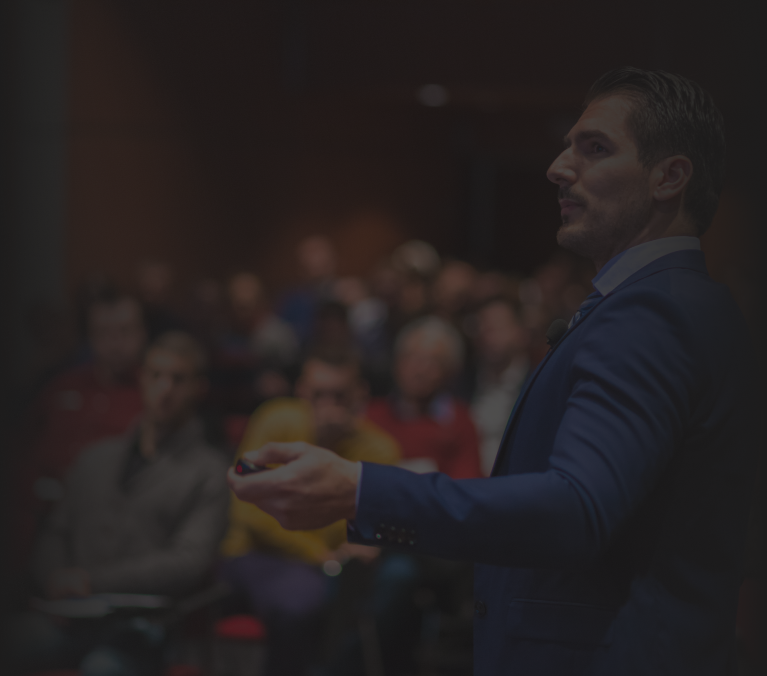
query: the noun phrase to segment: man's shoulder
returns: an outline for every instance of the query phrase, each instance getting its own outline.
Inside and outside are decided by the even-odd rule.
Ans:
[[[97,474],[106,474],[113,468],[124,461],[133,440],[133,432],[124,435],[105,438],[86,446],[78,456],[70,471],[70,477],[76,477],[84,475],[88,477]]]
[[[731,336],[745,332],[745,319],[726,285],[713,280],[704,268],[680,265],[672,267],[661,267],[640,271],[627,280],[605,299],[602,310],[594,315],[606,319],[611,315],[620,315],[624,324],[641,324],[647,320],[641,313],[634,312],[632,308],[644,308],[655,313],[657,321],[680,328],[685,327],[700,337]],[[695,340],[695,336],[688,336],[688,340]]]

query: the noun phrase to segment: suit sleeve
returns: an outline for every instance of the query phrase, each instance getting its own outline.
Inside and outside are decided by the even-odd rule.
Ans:
[[[633,291],[629,288],[577,329],[585,332],[568,374],[570,394],[556,435],[546,471],[480,479],[453,480],[442,474],[416,475],[401,469],[364,464],[357,516],[350,530],[350,540],[372,544],[393,543],[432,555],[498,565],[527,567],[568,566],[589,563],[604,549],[610,538],[652,491],[683,437],[697,391],[706,375],[699,373],[701,355],[694,355],[694,331],[680,306],[672,297],[659,291]]]

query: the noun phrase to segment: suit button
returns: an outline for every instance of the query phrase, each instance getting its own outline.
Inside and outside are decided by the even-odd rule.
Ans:
[[[479,617],[484,617],[487,612],[487,608],[485,603],[481,601],[477,600],[475,603],[474,608],[475,614]]]

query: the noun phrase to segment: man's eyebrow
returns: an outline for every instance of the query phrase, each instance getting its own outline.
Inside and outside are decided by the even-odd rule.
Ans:
[[[606,141],[610,140],[608,136],[604,132],[597,130],[585,130],[577,133],[575,139],[577,141],[584,141],[596,138]],[[569,147],[572,143],[568,134],[564,138],[565,147]]]

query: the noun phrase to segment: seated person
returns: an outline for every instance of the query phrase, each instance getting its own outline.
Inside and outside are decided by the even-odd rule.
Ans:
[[[400,466],[417,472],[441,471],[455,478],[480,477],[479,440],[467,406],[447,392],[447,388],[461,370],[463,344],[459,333],[443,319],[429,316],[409,322],[398,334],[394,348],[394,375],[396,389],[392,396],[372,401],[366,416],[392,435],[401,445],[403,457]],[[409,673],[416,669],[414,653],[419,634],[419,611],[412,600],[420,587],[436,592],[438,605],[447,608],[452,605],[451,590],[471,586],[471,566],[462,562],[450,562],[423,556],[415,557],[404,552],[386,552],[382,559],[371,605],[376,622],[385,673]],[[358,649],[333,665],[332,676],[350,676],[361,671],[362,651]]]
[[[321,530],[296,532],[284,530],[276,520],[253,505],[233,499],[229,529],[221,550],[227,558],[221,569],[222,578],[247,598],[250,610],[264,620],[268,628],[269,644],[266,673],[281,676],[305,673],[309,665],[317,615],[325,603],[328,579],[319,566],[328,561],[344,561],[352,557],[372,558],[379,550],[346,544],[346,524],[343,520]],[[349,352],[329,349],[314,352],[304,363],[296,388],[297,397],[276,399],[262,405],[252,416],[237,456],[270,442],[304,442],[321,444],[349,460],[391,464],[399,460],[399,450],[395,441],[371,423],[362,419],[367,389],[361,380],[358,363]]]
[[[91,300],[86,310],[87,337],[92,359],[88,363],[71,368],[60,374],[47,385],[32,406],[22,442],[23,449],[16,474],[16,504],[18,513],[15,524],[18,564],[27,561],[39,524],[51,505],[61,494],[61,480],[83,449],[102,439],[123,434],[136,422],[142,407],[138,381],[138,372],[146,340],[146,333],[141,305],[134,297],[108,290]]]
[[[520,323],[515,307],[507,300],[497,298],[488,301],[477,310],[474,338],[478,366],[473,398],[471,404],[471,414],[481,436],[481,459],[483,475],[490,475],[508,420],[530,369],[528,350],[530,343],[530,334]]]
[[[367,417],[395,438],[401,446],[403,459],[400,465],[417,472],[440,471],[454,478],[470,478],[480,476],[478,436],[467,406],[447,392],[447,387],[460,370],[462,362],[462,340],[456,330],[446,322],[436,317],[430,316],[413,321],[402,329],[396,340],[394,350],[394,373],[396,390],[393,396],[372,401],[367,410]]]
[[[206,389],[204,353],[194,339],[178,331],[161,335],[149,348],[139,377],[144,408],[139,424],[127,435],[102,441],[83,452],[65,480],[65,491],[39,539],[32,567],[40,590],[50,600],[104,593],[131,593],[177,596],[195,589],[213,565],[225,528],[230,497],[225,478],[227,463],[221,452],[207,445],[194,411]],[[11,647],[18,669],[78,668],[83,676],[114,674],[144,676],[160,673],[162,666],[162,639],[144,625],[119,615],[98,619],[63,619],[41,614],[27,614],[16,626]]]
[[[135,422],[141,410],[141,397],[138,385],[138,373],[146,341],[146,332],[141,305],[132,296],[116,293],[109,293],[93,300],[87,310],[87,335],[92,358],[88,363],[74,367],[58,375],[44,390],[36,403],[35,424],[38,433],[32,443],[36,464],[45,471],[45,476],[60,480],[83,449],[102,439],[122,434]]]

